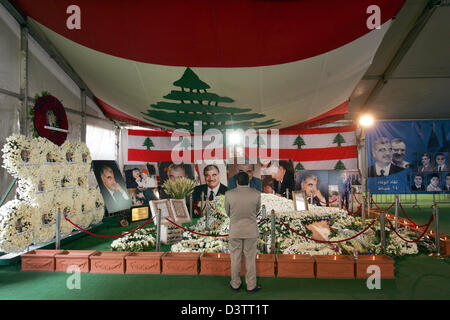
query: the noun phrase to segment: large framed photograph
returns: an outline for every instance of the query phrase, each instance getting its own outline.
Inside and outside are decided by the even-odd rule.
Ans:
[[[116,161],[110,160],[94,160],[92,163],[94,169],[94,173],[96,178],[107,209],[109,213],[113,213],[125,210],[130,209],[131,205],[131,200],[126,187],[125,181],[119,169]]]
[[[175,220],[174,214],[173,214],[171,206],[167,198],[162,200],[154,200],[150,201],[150,207],[153,219],[154,218],[156,218],[158,210],[160,209],[161,211],[161,223],[164,224],[170,224],[170,222],[166,219],[168,218],[173,221]],[[155,223],[157,222],[156,220]]]
[[[191,219],[188,211],[185,199],[169,199],[173,214],[174,214],[176,222],[183,223],[191,223]]]
[[[305,191],[295,191],[291,194],[293,194],[293,199],[294,207],[295,211],[300,211],[309,210],[308,208],[308,204],[307,200],[306,193]]]

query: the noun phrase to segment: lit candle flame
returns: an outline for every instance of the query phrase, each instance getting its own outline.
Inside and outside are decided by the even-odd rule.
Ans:
[[[372,260],[375,260],[375,256],[372,256]]]
[[[218,255],[218,258],[220,258],[220,252]]]
[[[259,259],[259,254],[257,254],[257,259]]]
[[[334,260],[336,260],[336,255],[334,255]]]
[[[296,255],[294,253],[293,259],[295,260],[296,259]]]

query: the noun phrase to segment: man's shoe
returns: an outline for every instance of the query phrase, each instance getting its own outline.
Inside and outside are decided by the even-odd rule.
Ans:
[[[239,292],[239,291],[241,287],[240,285],[238,288],[233,288],[230,283],[230,288],[235,292]]]
[[[257,285],[254,289],[250,290],[247,290],[248,293],[253,293],[258,291],[262,289],[262,286],[261,285]]]

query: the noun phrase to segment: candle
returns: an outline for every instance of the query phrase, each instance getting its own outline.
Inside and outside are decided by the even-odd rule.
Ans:
[[[375,256],[372,256],[372,260],[375,260]]]
[[[220,258],[220,252],[218,255],[218,258]]]
[[[257,259],[259,259],[259,254],[257,254]]]
[[[336,260],[336,255],[334,255],[334,260]]]
[[[295,254],[294,254],[293,258],[295,261],[296,257]]]

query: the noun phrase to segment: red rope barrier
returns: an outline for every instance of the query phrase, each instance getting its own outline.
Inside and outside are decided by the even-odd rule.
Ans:
[[[352,192],[352,194],[354,198],[358,204],[362,205],[362,204],[357,198],[354,192]]]
[[[206,202],[205,204],[203,208],[204,209],[198,210],[200,209],[198,205],[193,202],[192,203],[195,211],[196,209],[198,213],[201,214],[203,213],[206,208]]]
[[[400,207],[403,213],[408,220],[414,224],[414,226],[422,227],[426,226],[426,224],[422,225],[416,224],[413,220],[409,218],[401,204],[400,203]]]
[[[415,240],[408,240],[404,238],[397,232],[389,219],[387,219],[391,227],[396,234],[399,238],[406,242],[413,243],[417,242],[424,236],[428,229],[430,225],[434,218],[433,214],[430,218],[429,222],[426,224],[426,228],[420,236]]]
[[[262,220],[258,222],[258,225],[265,221],[266,220],[268,219],[266,218],[262,219]]]
[[[317,240],[306,236],[299,233],[288,226],[280,219],[280,222],[286,227],[293,232],[299,235],[304,238],[317,242],[324,243],[338,243],[348,241],[353,239],[365,232],[376,222],[376,219],[373,220],[367,227],[357,234],[347,239],[332,241]]]
[[[375,205],[380,211],[384,211],[385,212],[389,210],[395,205],[395,201],[386,209],[384,209],[380,208],[374,200],[372,196],[372,194],[371,195],[370,194],[372,201]]]
[[[145,223],[133,230],[124,234],[119,235],[115,236],[105,236],[92,233],[82,228],[75,224],[67,218],[65,217],[66,220],[74,226],[80,230],[84,232],[93,236],[104,238],[118,238],[127,235],[136,231],[144,226],[154,219],[152,218],[150,219],[145,222]]]
[[[336,200],[329,202],[325,202],[321,201],[317,196],[313,198],[317,200],[320,202],[320,203],[328,205],[333,203],[337,201],[338,201],[338,199],[334,199]]]
[[[360,210],[361,212],[362,206],[361,204],[356,211],[353,212],[349,211],[344,205],[344,209],[351,215],[354,215],[358,213]]]
[[[228,234],[224,235],[213,235],[198,233],[199,232],[192,231],[181,226],[172,221],[168,218],[165,219],[167,220],[174,225],[184,230],[192,233],[195,234],[203,236],[207,236],[220,237],[225,237],[229,236]]]

